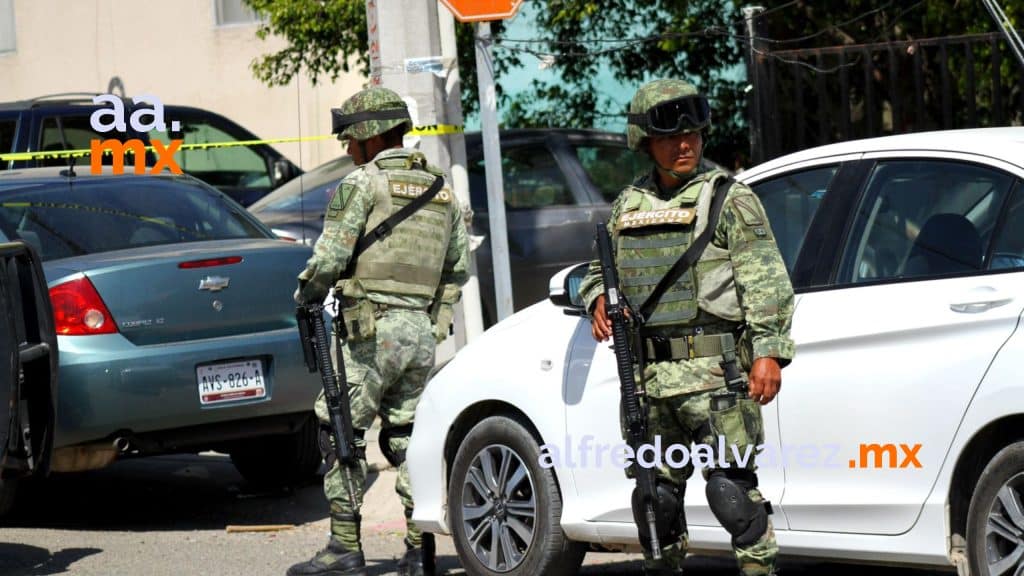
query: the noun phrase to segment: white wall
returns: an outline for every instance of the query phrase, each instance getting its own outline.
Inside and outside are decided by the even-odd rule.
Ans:
[[[0,101],[11,101],[62,92],[105,92],[112,77],[120,77],[128,96],[144,93],[156,94],[165,104],[189,105],[208,109],[230,118],[264,139],[330,134],[330,110],[363,87],[365,79],[353,73],[341,77],[333,84],[323,77],[315,88],[306,76],[283,87],[268,88],[253,77],[248,65],[253,59],[286,45],[279,37],[262,41],[255,37],[256,24],[216,26],[215,0],[13,0],[16,51],[0,53]],[[307,170],[343,153],[339,141],[329,140],[274,145],[277,149]]]

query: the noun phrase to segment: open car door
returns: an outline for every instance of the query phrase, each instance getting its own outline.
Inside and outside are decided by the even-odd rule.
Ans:
[[[0,404],[0,516],[12,508],[18,478],[34,475],[44,475],[48,472],[54,437],[58,363],[58,351],[51,304],[39,257],[33,248],[20,241],[0,244],[0,324]]]

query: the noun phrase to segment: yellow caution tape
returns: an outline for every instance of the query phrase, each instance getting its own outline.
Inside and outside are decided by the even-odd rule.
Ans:
[[[178,150],[191,150],[195,149],[204,150],[209,149],[284,143],[290,143],[331,139],[336,138],[334,134],[316,136],[240,141],[182,144]],[[36,159],[43,159],[78,158],[91,155],[91,149],[79,149],[75,150],[29,152],[0,154],[0,161],[4,162],[13,161],[24,161]],[[438,124],[415,127],[407,134],[414,136],[435,136],[464,133],[464,126]],[[147,146],[145,150],[152,150],[153,146]],[[125,153],[133,153],[130,149],[126,149]],[[109,155],[110,151],[105,149],[104,153]]]

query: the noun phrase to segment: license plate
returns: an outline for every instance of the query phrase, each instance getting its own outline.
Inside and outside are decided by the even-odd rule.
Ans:
[[[245,399],[258,399],[266,396],[266,385],[262,370],[262,363],[258,360],[243,360],[234,362],[204,365],[196,367],[197,382],[201,406],[230,402]]]

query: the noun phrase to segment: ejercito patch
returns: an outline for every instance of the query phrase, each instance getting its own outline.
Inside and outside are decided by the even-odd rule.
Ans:
[[[392,196],[408,198],[415,198],[421,195],[427,191],[430,186],[420,184],[397,181],[390,182],[390,192]],[[432,202],[445,203],[450,203],[452,196],[451,192],[449,188],[442,188],[431,200]]]
[[[695,218],[697,210],[690,208],[668,208],[656,210],[628,212],[621,215],[617,224],[619,230],[667,224],[689,225]]]

